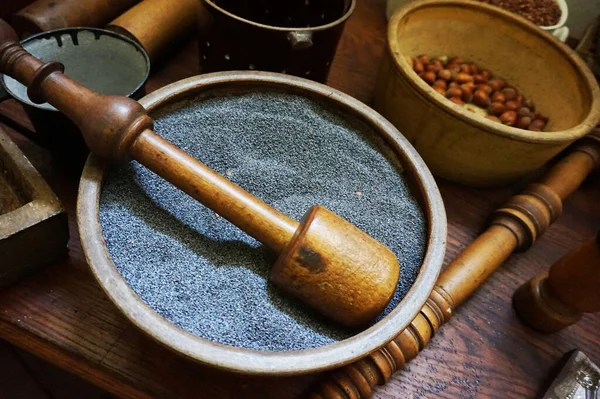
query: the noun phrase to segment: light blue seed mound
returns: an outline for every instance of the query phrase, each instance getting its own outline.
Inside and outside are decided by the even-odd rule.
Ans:
[[[397,255],[401,265],[401,277],[394,297],[380,318],[391,311],[402,299],[416,278],[424,256],[426,227],[423,213],[408,189],[393,155],[362,122],[324,110],[317,102],[299,96],[274,92],[261,92],[182,102],[172,106],[156,117],[155,131],[213,169],[282,212],[297,220],[314,204],[320,204],[350,221],[387,246]],[[228,222],[137,163],[133,162],[110,171],[103,188],[100,203],[100,221],[110,255],[125,280],[144,301],[161,315],[183,329],[216,342],[255,350],[282,351],[321,347],[349,337],[357,332],[346,330],[322,318],[300,303],[282,294],[268,282],[268,273],[275,256],[270,251]]]

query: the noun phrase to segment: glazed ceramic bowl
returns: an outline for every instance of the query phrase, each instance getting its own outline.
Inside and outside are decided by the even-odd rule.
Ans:
[[[399,9],[390,20],[388,31],[388,46],[381,69],[375,96],[374,107],[396,126],[415,147],[435,175],[458,182],[475,186],[493,186],[511,182],[538,169],[572,142],[586,135],[600,120],[599,100],[600,96],[598,85],[588,68],[570,48],[523,19],[501,9],[477,2],[450,0],[426,0],[411,3]],[[449,101],[423,81],[412,69],[411,58],[422,54],[437,56],[459,56],[484,68],[516,88],[536,105],[537,112],[549,117],[549,122],[544,132],[534,132],[515,128],[491,121]]]

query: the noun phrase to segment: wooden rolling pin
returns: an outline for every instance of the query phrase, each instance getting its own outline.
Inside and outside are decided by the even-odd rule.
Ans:
[[[356,362],[332,372],[309,397],[313,399],[365,399],[371,397],[375,386],[386,384],[392,374],[402,369],[407,362],[415,358],[425,347],[441,326],[449,321],[455,309],[464,301],[515,251],[525,251],[540,237],[562,212],[562,201],[577,189],[589,174],[600,165],[600,130],[595,130],[572,147],[568,155],[551,168],[540,181],[527,187],[521,194],[514,196],[501,208],[492,215],[490,227],[458,255],[441,274],[427,302],[409,326],[384,347]]]
[[[394,254],[387,248],[348,222],[322,207],[314,206],[307,212],[299,223],[282,214],[213,171],[152,131],[153,121],[139,103],[126,97],[99,95],[63,75],[64,67],[56,62],[44,63],[26,52],[18,42],[16,34],[8,24],[0,19],[0,72],[12,77],[28,87],[28,96],[35,103],[50,103],[76,123],[91,151],[101,157],[114,160],[133,158],[280,254],[270,273],[270,279],[283,290],[305,302],[332,319],[347,326],[356,326],[366,323],[382,311],[394,293],[399,277],[399,264]]]
[[[193,30],[197,21],[200,10],[200,0],[144,0],[110,23],[106,28],[129,37],[139,42],[147,52],[151,60],[157,59],[162,52],[170,45]]]
[[[130,7],[136,4],[139,0],[38,0],[16,13],[10,20],[22,39],[40,32],[69,27],[102,27],[114,18],[122,13]]]

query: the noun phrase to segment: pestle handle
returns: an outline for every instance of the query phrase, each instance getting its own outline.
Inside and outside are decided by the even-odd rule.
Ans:
[[[185,192],[276,252],[280,254],[291,240],[298,226],[297,222],[276,210],[223,177],[153,132],[153,121],[138,102],[123,96],[107,96],[96,93],[82,86],[63,74],[64,68],[60,63],[44,63],[22,48],[12,27],[0,18],[0,72],[12,77],[28,87],[28,94],[31,100],[37,103],[48,102],[69,117],[79,128],[90,150],[102,158],[123,161],[131,157]]]

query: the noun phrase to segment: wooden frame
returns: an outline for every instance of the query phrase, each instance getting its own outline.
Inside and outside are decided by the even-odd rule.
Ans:
[[[69,237],[66,212],[59,200],[36,170],[4,131],[0,129],[0,193],[0,260],[0,288],[10,285],[21,278],[63,255],[67,252],[66,245]]]

